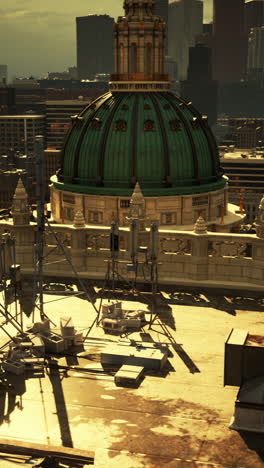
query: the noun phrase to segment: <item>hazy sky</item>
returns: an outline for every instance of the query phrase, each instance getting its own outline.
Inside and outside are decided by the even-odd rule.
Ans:
[[[6,0],[1,0],[0,5],[0,64],[7,64],[9,68],[9,79],[16,75],[41,74],[54,71],[63,71],[69,66],[76,64],[75,17],[91,14],[108,14],[115,17],[123,14],[123,0]],[[205,8],[205,20],[210,22],[212,13],[212,0],[204,0]]]

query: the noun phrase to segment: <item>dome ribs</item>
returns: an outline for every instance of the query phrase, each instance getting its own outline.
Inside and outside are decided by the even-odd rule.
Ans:
[[[196,149],[192,131],[191,130],[189,126],[188,122],[181,110],[175,105],[174,100],[170,99],[170,93],[162,93],[162,95],[168,102],[175,111],[176,112],[185,128],[188,135],[193,157],[194,172],[193,177],[194,180],[197,180],[197,183],[199,183],[199,164]],[[178,96],[177,97],[179,100]]]
[[[115,102],[111,111],[109,115],[108,114],[107,122],[104,128],[101,141],[99,155],[97,173],[97,178],[96,185],[99,186],[103,186],[104,184],[104,167],[105,159],[106,145],[108,136],[112,122],[113,118],[118,108],[121,101],[122,103],[123,97],[122,93],[115,95]]]
[[[165,182],[167,187],[171,186],[171,175],[170,160],[168,143],[166,131],[162,114],[159,106],[154,96],[150,93],[150,95],[149,96],[152,102],[159,120],[159,123],[161,130],[163,144],[164,156]]]
[[[221,173],[220,161],[218,157],[215,157],[215,155],[218,155],[218,148],[214,137],[212,133],[211,129],[208,124],[203,121],[202,116],[192,104],[188,104],[188,107],[193,114],[200,120],[201,124],[202,127],[207,138],[208,145],[211,159],[212,163],[212,173],[213,177],[216,174],[220,176],[224,175],[223,174],[223,170]],[[180,101],[184,103],[184,101],[179,97]]]
[[[97,104],[101,102],[105,103],[107,101],[112,97],[110,92],[105,94],[105,95],[101,96],[97,99],[90,105],[87,107],[91,107],[91,105],[96,105],[95,109],[94,110],[84,123],[74,154],[74,179],[78,178],[79,176],[79,161],[80,149],[83,141],[83,137],[85,134],[90,123],[94,118],[97,110]],[[84,112],[84,111],[80,112],[83,116]],[[84,110],[87,109],[86,107]]]
[[[131,163],[131,186],[134,187],[137,181],[137,140],[138,118],[138,110],[139,104],[138,106],[139,97],[136,93],[134,96],[134,101],[132,125],[132,139],[131,146],[132,144]]]

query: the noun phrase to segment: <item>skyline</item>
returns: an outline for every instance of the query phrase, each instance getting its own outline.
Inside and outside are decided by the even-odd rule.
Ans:
[[[70,66],[76,65],[76,40],[75,17],[93,14],[108,14],[116,19],[116,17],[123,14],[123,0],[99,0],[96,7],[91,0],[77,0],[73,3],[68,0],[64,2],[62,10],[58,1],[46,0],[44,8],[42,0],[9,0],[5,0],[5,8],[0,8],[0,63],[8,65],[9,82],[15,76],[42,75],[48,72],[54,72],[66,70]],[[212,19],[212,0],[204,0],[204,21],[209,23]]]

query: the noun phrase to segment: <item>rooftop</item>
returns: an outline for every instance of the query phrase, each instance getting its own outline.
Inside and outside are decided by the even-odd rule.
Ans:
[[[223,388],[224,344],[232,328],[245,329],[256,335],[264,335],[263,306],[260,301],[243,298],[211,297],[181,293],[167,297],[167,308],[160,311],[174,341],[167,375],[147,375],[138,389],[116,387],[112,375],[105,373],[96,374],[95,369],[101,370],[100,353],[109,342],[118,340],[114,336],[104,335],[102,328],[94,328],[85,345],[85,349],[77,354],[53,360],[57,370],[52,371],[48,368],[44,378],[26,380],[16,376],[13,382],[16,389],[16,397],[2,389],[1,400],[0,437],[31,441],[43,444],[73,446],[77,448],[95,451],[95,468],[220,468],[263,468],[263,441],[257,435],[241,434],[228,428],[238,390],[235,386]],[[92,306],[81,299],[45,295],[46,311],[57,324],[66,311],[72,315],[75,326],[86,330],[95,318]],[[169,342],[161,325],[157,323],[151,330],[146,329],[144,334],[133,334],[134,340]],[[146,309],[146,304],[126,301],[124,309]],[[4,410],[5,397],[9,402],[8,409]],[[5,461],[5,468],[16,466]],[[70,366],[67,372],[58,366]]]

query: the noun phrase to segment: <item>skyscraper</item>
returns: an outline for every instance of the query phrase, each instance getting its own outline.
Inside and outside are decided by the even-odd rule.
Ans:
[[[217,119],[217,90],[218,92],[217,82],[212,79],[212,66],[211,49],[203,44],[197,44],[196,46],[189,49],[189,60],[188,75],[187,79],[181,83],[181,94],[183,98],[189,101],[192,101],[194,106],[200,109],[202,113],[208,116],[209,124],[214,125]]]
[[[245,3],[245,18],[246,30],[249,35],[249,33],[251,28],[259,27],[264,26],[264,0],[251,0]]]
[[[8,69],[7,65],[0,64],[0,87],[2,83],[3,84],[6,84],[7,82]]]
[[[257,27],[250,30],[248,49],[248,76],[251,81],[255,81],[262,87],[264,87],[264,26],[260,27]]]
[[[247,39],[245,29],[244,0],[214,0],[213,35],[213,75],[216,80],[223,83],[238,82],[245,77],[247,54]]]
[[[169,4],[168,35],[168,50],[169,54],[177,64],[178,74],[178,80],[185,80],[187,76],[188,63],[189,57],[189,48],[195,45],[196,37],[201,35],[203,30],[203,2],[199,0],[177,0]]]
[[[169,4],[169,0],[156,0],[155,9],[155,13],[163,19],[167,26],[168,28],[168,18]],[[166,49],[166,56],[168,53],[168,34],[167,34],[165,47]]]
[[[77,66],[79,79],[94,79],[95,75],[101,73],[112,73],[114,64],[113,38],[114,19],[107,15],[90,15],[83,17],[76,17],[77,35]]]

